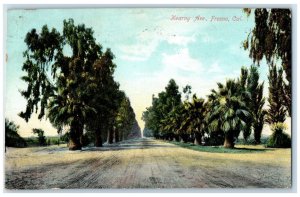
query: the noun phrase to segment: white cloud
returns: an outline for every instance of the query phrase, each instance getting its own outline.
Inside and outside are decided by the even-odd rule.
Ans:
[[[187,32],[183,32],[178,30],[176,31],[170,31],[170,29],[166,29],[162,25],[158,26],[144,28],[136,35],[136,39],[134,44],[119,46],[122,53],[121,58],[128,61],[146,61],[152,54],[156,49],[159,44],[164,41],[168,42],[169,44],[173,44],[186,47],[188,44],[196,41],[196,34],[191,30]]]
[[[189,43],[191,42],[195,42],[195,38],[194,34],[193,36],[184,36],[178,35],[172,34],[174,35],[167,36],[166,39],[168,43],[173,44],[184,46],[185,46]]]
[[[198,60],[191,57],[187,48],[183,48],[176,54],[169,55],[164,53],[163,56],[162,62],[163,64],[166,68],[170,68],[172,70],[187,71],[199,72],[199,71],[203,70],[202,63]]]
[[[225,42],[222,38],[218,38],[214,36],[210,35],[206,33],[202,33],[198,34],[201,36],[201,41],[206,44],[210,44],[214,43]]]
[[[147,58],[139,56],[135,56],[125,55],[121,55],[120,58],[124,60],[131,61],[145,61]]]
[[[120,57],[122,59],[130,61],[145,61],[149,58],[156,48],[158,44],[158,42],[154,40],[149,42],[148,41],[137,43],[139,44],[129,45],[125,45],[120,47],[122,54]]]
[[[209,68],[207,71],[209,73],[219,73],[223,72],[223,71],[218,62],[214,62]]]

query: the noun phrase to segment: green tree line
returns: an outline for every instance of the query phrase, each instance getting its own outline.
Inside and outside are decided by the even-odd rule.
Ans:
[[[244,67],[241,68],[241,76],[237,79],[229,79],[224,84],[217,83],[218,89],[213,89],[206,99],[198,98],[195,93],[190,101],[189,94],[191,94],[191,86],[187,85],[183,90],[183,93],[187,94],[184,101],[181,101],[180,95],[178,87],[173,79],[171,79],[165,90],[152,98],[152,106],[148,107],[144,113],[142,118],[145,122],[145,132],[147,136],[153,136],[157,138],[181,140],[185,142],[192,141],[197,144],[219,145],[223,143],[224,147],[233,148],[236,140],[241,131],[246,142],[253,131],[254,135],[254,143],[258,145],[261,141],[261,135],[264,123],[270,123],[273,133],[269,140],[268,145],[272,147],[289,147],[291,144],[289,136],[283,132],[286,128],[283,123],[288,115],[291,116],[292,103],[291,90],[291,84],[292,80],[291,73],[291,12],[289,9],[254,9],[255,26],[249,33],[247,38],[243,43],[245,50],[249,50],[249,56],[253,61],[253,65],[248,69]],[[269,76],[268,74],[269,86],[268,109],[264,109],[265,101],[263,94],[264,83],[259,83],[259,75],[257,67],[263,58],[265,58],[269,67]],[[253,11],[252,9],[243,9],[249,17]],[[277,63],[282,65],[278,68]]]
[[[35,28],[27,33],[25,40],[27,47],[24,53],[25,60],[22,69],[26,74],[21,78],[27,85],[27,89],[20,92],[27,101],[26,109],[19,114],[24,120],[28,121],[33,113],[38,113],[39,120],[46,116],[59,133],[66,129],[69,130],[69,141],[68,145],[70,150],[77,150],[81,149],[84,142],[84,136],[87,135],[94,139],[95,146],[102,146],[104,139],[109,143],[117,142],[127,138],[133,128],[137,129],[135,115],[130,103],[129,99],[124,92],[120,90],[119,85],[114,79],[113,75],[116,67],[113,61],[114,55],[110,49],[102,50],[102,46],[95,41],[92,28],[86,28],[84,24],[79,25],[75,25],[73,19],[63,20],[63,31],[59,32],[54,28],[50,30],[45,24],[39,33]]]
[[[200,98],[195,94],[190,98],[191,88],[190,84],[184,87],[181,94],[175,80],[171,79],[165,89],[165,91],[160,92],[156,98],[153,94],[152,101],[152,105],[145,110],[141,119],[145,121],[145,126],[146,136],[153,136],[158,139],[182,141],[185,142],[192,142],[197,145],[219,145],[223,144],[225,148],[233,148],[241,132],[246,143],[252,133],[254,136],[254,144],[261,144],[261,136],[263,127],[265,123],[271,124],[274,131],[280,127],[283,132],[284,128],[282,125],[286,116],[286,109],[283,104],[282,97],[282,75],[275,68],[270,70],[269,79],[272,79],[272,83],[269,88],[269,109],[264,109],[265,99],[263,95],[263,89],[264,83],[259,83],[259,74],[257,66],[252,66],[248,69],[242,66],[240,78],[234,79],[229,79],[223,84],[217,82],[217,89],[212,89],[206,99]],[[182,93],[187,94],[184,99],[180,98]]]

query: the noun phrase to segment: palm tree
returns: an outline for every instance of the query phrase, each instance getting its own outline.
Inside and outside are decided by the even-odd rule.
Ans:
[[[65,96],[59,95],[55,95],[50,99],[48,107],[48,117],[53,126],[57,128],[60,133],[63,127],[70,127],[70,140],[68,145],[70,150],[77,150],[81,149],[82,145],[82,141],[83,129],[84,125],[87,120],[87,118],[96,113],[95,109],[94,109],[87,105],[83,103],[77,102],[73,100],[67,99],[67,95]]]
[[[161,130],[165,131],[167,136],[170,139],[168,140],[173,140],[174,137],[177,140],[175,141],[179,141],[179,140],[178,136],[183,133],[181,133],[181,127],[183,110],[183,106],[184,105],[180,104],[176,106],[175,106],[170,113],[168,113],[167,117],[162,120],[161,123]]]
[[[227,80],[225,85],[218,84],[219,88],[219,92],[213,91],[213,94],[215,97],[211,112],[209,113],[210,125],[209,123],[210,130],[214,131],[220,129],[223,131],[225,136],[224,145],[225,148],[234,148],[234,140],[238,137],[240,132],[246,124],[247,118],[250,118],[250,114],[247,109],[246,105],[241,98],[242,92],[240,92],[239,84],[233,80]]]
[[[201,144],[202,138],[204,135],[205,120],[206,106],[204,99],[200,98],[199,98],[194,94],[191,102],[186,101],[184,104],[185,111],[184,118],[182,122],[182,127],[186,129],[187,133],[191,135],[194,135],[194,144],[199,145]]]

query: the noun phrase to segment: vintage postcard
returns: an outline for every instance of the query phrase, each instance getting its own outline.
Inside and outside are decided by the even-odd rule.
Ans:
[[[203,8],[199,7],[178,8],[138,7],[16,9],[8,9],[5,42],[4,114],[5,118],[5,149],[4,158],[5,190],[9,191],[73,189],[105,189],[196,189],[200,191],[204,188],[268,188],[291,189],[292,183],[292,89],[292,27],[293,10],[289,7],[274,8],[220,7]]]

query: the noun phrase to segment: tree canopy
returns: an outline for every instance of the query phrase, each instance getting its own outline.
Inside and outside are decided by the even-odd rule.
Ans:
[[[254,9],[255,25],[250,33],[244,43],[244,48],[249,50],[249,55],[253,62],[259,65],[262,59],[265,58],[269,66],[281,63],[283,69],[285,73],[286,82],[283,81],[284,91],[284,104],[288,111],[291,116],[291,94],[292,72],[292,41],[292,25],[292,14],[290,9],[264,9],[258,8]],[[252,10],[250,9],[244,9],[248,16],[251,14]]]
[[[62,33],[58,32],[54,27],[51,32],[45,24],[40,32],[34,29],[27,33],[25,40],[27,48],[24,54],[25,61],[22,69],[27,74],[21,78],[27,83],[27,89],[21,92],[22,96],[27,100],[27,105],[25,110],[18,114],[27,121],[30,119],[32,113],[39,113],[38,118],[42,119],[45,115],[59,132],[65,127],[70,128],[70,136],[69,149],[74,150],[81,149],[84,129],[86,127],[95,132],[96,140],[96,145],[102,145],[99,135],[105,131],[114,129],[115,119],[125,93],[122,93],[119,89],[119,84],[114,81],[113,74],[116,66],[113,62],[114,56],[109,48],[103,54],[101,45],[96,42],[91,28],[86,28],[84,24],[79,25],[75,25],[73,19],[63,20],[63,29]],[[90,117],[94,117],[97,120],[91,120]]]

